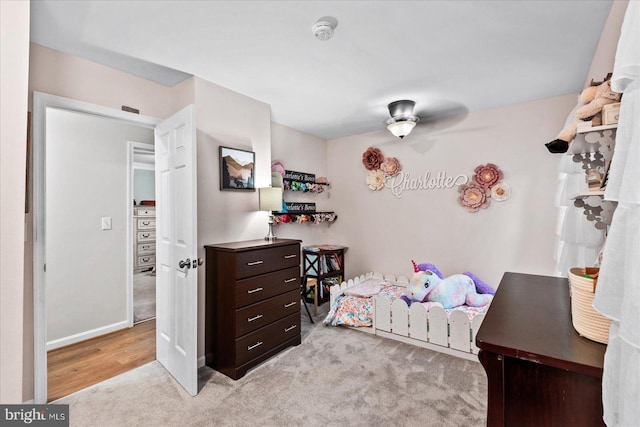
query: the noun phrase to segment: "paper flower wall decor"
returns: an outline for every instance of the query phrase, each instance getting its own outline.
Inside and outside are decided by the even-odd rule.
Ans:
[[[511,188],[509,184],[502,182],[498,183],[491,188],[491,198],[496,201],[504,201],[510,198],[511,194]]]
[[[385,158],[384,156],[378,148],[370,147],[362,154],[362,163],[369,172],[366,179],[366,183],[370,189],[376,191],[384,188],[385,184],[386,178],[395,176],[399,174],[402,168],[398,159],[394,157]]]
[[[384,157],[379,149],[371,147],[369,147],[363,154],[362,158],[362,162],[366,169],[371,171],[378,169],[384,160]]]
[[[385,183],[385,175],[383,171],[379,169],[369,171],[368,175],[366,180],[367,184],[371,190],[379,190],[383,188]]]
[[[474,171],[474,180],[479,184],[486,188],[491,188],[502,179],[503,175],[501,170],[494,164],[488,163],[489,164],[477,166]]]
[[[471,212],[477,212],[480,208],[484,209],[489,206],[488,196],[490,195],[490,191],[483,186],[475,182],[470,182],[459,187],[460,196],[458,201]]]
[[[496,164],[488,163],[486,164],[477,166],[474,170],[472,181],[459,187],[459,202],[470,212],[476,212],[480,209],[488,208],[491,199],[498,201],[506,201],[511,195],[511,187],[507,183],[499,181],[503,178],[503,173]]]

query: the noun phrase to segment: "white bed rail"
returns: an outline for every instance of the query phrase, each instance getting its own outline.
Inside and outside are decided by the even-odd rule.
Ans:
[[[478,349],[475,344],[475,337],[484,318],[485,314],[477,314],[471,320],[463,311],[452,311],[448,317],[445,310],[439,307],[434,307],[427,311],[423,304],[415,303],[409,308],[403,300],[397,299],[392,303],[387,297],[377,296],[374,303],[374,320],[372,328],[356,328],[382,336],[468,359],[477,361]],[[370,278],[384,279],[390,281],[399,286],[407,287],[409,279],[404,276],[384,275],[380,273],[371,272],[331,287],[330,301],[332,306],[337,298],[342,295],[347,288],[354,286]]]

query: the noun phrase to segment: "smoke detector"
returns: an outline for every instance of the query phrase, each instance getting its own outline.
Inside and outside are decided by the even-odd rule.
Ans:
[[[327,41],[333,37],[334,31],[338,24],[338,22],[336,18],[330,16],[326,16],[319,19],[312,27],[312,31],[316,39],[323,41]]]

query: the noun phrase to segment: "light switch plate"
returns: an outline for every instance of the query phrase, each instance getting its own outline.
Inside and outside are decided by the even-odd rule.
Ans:
[[[112,217],[102,217],[101,226],[102,226],[102,230],[111,230],[112,228]]]

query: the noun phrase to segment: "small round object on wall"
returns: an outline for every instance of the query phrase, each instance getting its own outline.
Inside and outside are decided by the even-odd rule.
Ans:
[[[336,18],[330,16],[326,16],[319,19],[312,27],[312,31],[316,39],[323,41],[327,41],[333,37],[334,31],[338,24],[338,22]]]

